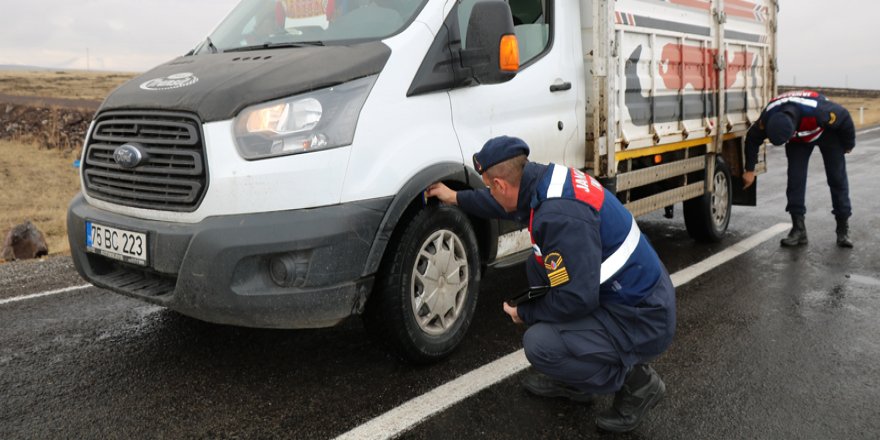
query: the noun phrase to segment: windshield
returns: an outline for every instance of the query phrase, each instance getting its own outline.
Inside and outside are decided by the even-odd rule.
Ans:
[[[209,38],[196,49],[194,53],[211,53],[233,50],[243,50],[277,46],[313,45],[343,43],[382,39],[398,32],[413,19],[427,0],[242,0]]]

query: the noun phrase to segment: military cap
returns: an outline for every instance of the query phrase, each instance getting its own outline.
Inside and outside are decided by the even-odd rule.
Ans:
[[[473,164],[476,171],[481,174],[486,170],[499,163],[520,155],[529,155],[529,146],[521,139],[516,137],[504,136],[500,136],[491,139],[484,144],[481,150],[473,155]]]
[[[781,111],[772,115],[768,120],[766,126],[766,131],[767,137],[773,145],[783,145],[793,137],[795,133],[795,122],[792,116],[786,112]]]

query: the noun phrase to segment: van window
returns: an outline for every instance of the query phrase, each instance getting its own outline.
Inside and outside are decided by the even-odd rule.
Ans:
[[[427,0],[242,0],[210,36],[210,43],[197,48],[197,53],[291,45],[298,43],[323,44],[360,42],[381,39],[398,33],[413,20]]]
[[[549,0],[508,0],[512,13],[515,33],[517,37],[520,54],[520,64],[524,65],[544,52],[549,48],[551,16],[548,9],[551,5]],[[467,27],[473,5],[479,0],[461,0],[458,11],[461,35],[462,47],[467,48],[466,41]]]

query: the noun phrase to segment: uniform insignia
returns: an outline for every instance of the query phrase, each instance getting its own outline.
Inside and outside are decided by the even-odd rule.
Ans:
[[[570,281],[562,256],[559,252],[552,252],[544,257],[544,265],[547,270],[551,288],[552,287],[560,286]]]
[[[829,121],[829,125],[833,125],[835,123],[837,118],[835,113],[834,112],[830,112]]]
[[[472,159],[475,167],[475,169],[478,173],[482,173],[482,166],[478,160],[476,154],[474,154]]]

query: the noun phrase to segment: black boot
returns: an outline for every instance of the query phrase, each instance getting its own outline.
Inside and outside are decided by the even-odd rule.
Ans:
[[[837,246],[845,248],[853,248],[853,244],[848,235],[848,218],[844,217],[836,217],[836,221],[837,225],[836,229],[837,241]]]
[[[793,227],[786,238],[782,239],[780,243],[782,246],[789,247],[803,245],[808,243],[807,234],[805,226],[805,216],[798,214],[791,214]]]
[[[581,403],[592,403],[594,396],[591,394],[580,390],[569,384],[551,378],[539,372],[533,372],[525,377],[522,382],[523,387],[532,394],[543,397],[560,397]]]
[[[656,372],[646,364],[635,365],[627,375],[623,387],[616,393],[612,407],[600,414],[597,418],[597,424],[599,428],[612,432],[628,432],[634,430],[642,420],[647,411],[655,406],[665,396],[665,385]]]

